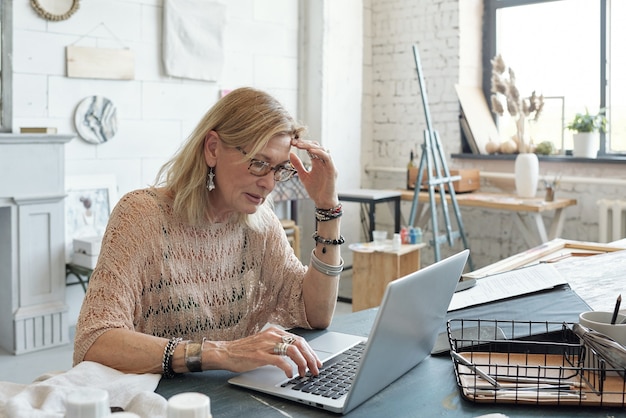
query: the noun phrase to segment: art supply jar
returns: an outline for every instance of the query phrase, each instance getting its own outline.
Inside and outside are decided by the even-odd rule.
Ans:
[[[417,227],[411,227],[409,230],[409,243],[412,244],[418,244],[422,242],[422,233],[421,228]]]
[[[394,233],[392,241],[392,250],[395,251],[399,251],[401,248],[402,242],[401,235],[398,233]]]
[[[401,239],[401,243],[404,244],[409,244],[409,231],[407,227],[402,227],[400,233]]]
[[[207,395],[195,392],[185,392],[173,396],[168,400],[167,407],[167,418],[211,418],[210,399]]]
[[[422,242],[422,232],[421,228],[417,227],[415,229],[414,227],[415,233],[415,243],[418,244]]]

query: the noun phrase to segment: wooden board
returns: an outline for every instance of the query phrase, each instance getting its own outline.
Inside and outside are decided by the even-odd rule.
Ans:
[[[108,79],[129,80],[134,79],[134,68],[135,64],[134,51],[127,49],[115,49],[74,46],[66,46],[67,76],[75,78],[89,78]]]
[[[459,194],[456,196],[459,207],[474,207],[507,211],[539,213],[577,205],[576,199],[560,198],[553,201],[547,202],[541,197],[533,198],[519,198],[515,194],[503,193],[490,193],[475,191],[471,193]],[[414,190],[401,189],[401,200],[408,201],[413,201],[414,197]],[[421,191],[418,198],[420,203],[429,203],[429,193]],[[435,198],[437,203],[441,200],[439,193]],[[446,199],[450,204],[451,200],[449,195],[446,195]]]
[[[500,142],[500,136],[482,91],[479,87],[455,85],[456,90],[462,109],[463,114],[466,120],[477,148],[480,154],[487,154],[485,147],[487,143],[491,140],[498,143]]]
[[[480,186],[480,171],[477,169],[449,169],[450,178],[456,177],[460,177],[460,179],[452,181],[455,193],[464,193],[478,190]],[[414,188],[418,175],[419,168],[416,167],[409,169],[409,179],[407,187],[411,186]],[[424,171],[421,190],[428,190],[428,172]],[[449,189],[446,183],[444,189],[448,191]]]
[[[20,133],[27,133],[46,134],[57,134],[57,128],[55,127],[20,127]]]

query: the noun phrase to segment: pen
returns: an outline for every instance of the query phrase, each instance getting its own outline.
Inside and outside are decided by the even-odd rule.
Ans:
[[[585,399],[586,395],[580,392],[575,393],[573,392],[562,392],[564,391],[550,392],[535,391],[525,392],[519,392],[511,390],[503,391],[505,392],[492,390],[490,391],[474,391],[475,398],[488,399],[494,399],[527,400],[531,401],[540,399],[543,400],[559,400],[564,398]]]
[[[513,382],[517,384],[532,384],[536,385],[541,384],[549,384],[553,385],[558,384],[566,384],[573,387],[583,387],[585,386],[584,382],[572,381],[559,379],[541,378],[530,377],[508,376],[499,376],[498,379],[501,382]]]
[[[570,386],[565,384],[561,385],[554,385],[550,384],[542,385],[529,384],[511,385],[502,385],[502,383],[500,388],[494,388],[490,386],[484,385],[476,385],[472,388],[475,390],[494,391],[506,392],[504,391],[550,391],[554,392],[557,391],[578,392]]]
[[[621,302],[621,294],[620,294],[617,299],[616,303],[612,317],[611,321],[611,325],[615,325],[619,311],[620,306]]]
[[[497,388],[501,387],[499,383],[491,376],[479,368],[474,364],[470,362],[456,352],[451,350],[451,356],[455,359],[460,363],[469,368],[488,382]]]

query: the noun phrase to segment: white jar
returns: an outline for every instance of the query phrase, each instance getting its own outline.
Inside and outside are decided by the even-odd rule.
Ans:
[[[402,243],[401,235],[398,233],[394,233],[392,241],[392,251],[400,251]]]
[[[211,418],[210,399],[208,396],[201,393],[193,392],[185,392],[173,396],[168,400],[167,409],[167,418]]]
[[[66,399],[66,418],[96,418],[107,417],[111,415],[108,392],[106,390],[95,388],[84,387],[71,392]]]

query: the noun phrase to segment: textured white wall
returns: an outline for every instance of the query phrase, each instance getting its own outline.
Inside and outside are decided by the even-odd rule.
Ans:
[[[365,122],[370,131],[371,142],[364,145],[364,165],[406,166],[411,150],[419,151],[426,123],[413,53],[413,45],[417,45],[419,51],[433,128],[439,132],[446,153],[458,152],[460,148],[458,121],[458,103],[453,84],[458,83],[460,59],[459,50],[459,19],[458,0],[397,0],[393,1],[370,1],[371,26],[366,27],[366,36],[371,46],[371,55],[366,63],[371,84],[367,89],[368,101],[371,105],[371,113]],[[373,174],[369,179],[374,186],[389,179],[380,174]]]
[[[82,2],[79,11],[66,22],[48,22],[38,17],[26,1],[14,2],[14,126],[57,126],[60,133],[74,133],[72,119],[75,106],[86,95],[101,94],[111,98],[118,107],[119,133],[107,144],[93,146],[77,138],[66,146],[66,175],[116,174],[120,194],[152,182],[159,166],[176,150],[199,118],[217,99],[220,90],[248,84],[271,91],[298,116],[299,71],[298,54],[303,45],[298,44],[299,2],[291,0],[228,0],[225,39],[225,66],[222,79],[217,83],[169,78],[163,74],[160,51],[162,0],[91,0]],[[420,147],[425,122],[411,45],[419,45],[433,127],[439,131],[450,166],[477,167],[485,171],[513,172],[513,162],[452,161],[449,155],[460,151],[458,103],[453,84],[480,80],[479,36],[481,0],[363,0],[363,14],[350,12],[359,2],[324,7],[320,24],[343,25],[344,30],[331,30],[325,41],[334,44],[327,56],[332,62],[321,61],[319,85],[334,89],[312,111],[318,115],[312,122],[318,133],[324,133],[340,171],[340,182],[344,187],[403,188],[409,151]],[[65,78],[65,45],[119,47],[121,42],[136,53],[136,76],[130,81]],[[476,265],[484,265],[523,249],[521,237],[516,232],[509,214],[462,212]],[[626,187],[569,183],[563,185],[558,195],[576,198],[580,205],[567,210],[564,238],[593,241],[598,238],[596,199],[626,195]],[[541,173],[626,179],[626,172],[620,164],[540,164]],[[347,32],[363,23],[363,44],[338,43],[330,34],[348,42]],[[357,94],[353,81],[363,79],[362,113],[353,110],[360,100],[346,101],[345,97]],[[354,49],[363,48],[362,68],[345,64],[360,59]],[[346,234],[358,241],[359,234],[346,219]],[[375,171],[367,169],[375,165],[397,170]],[[338,59],[341,47],[346,49],[345,62]],[[314,91],[301,99],[315,102]],[[424,252],[424,263],[428,265],[431,252]],[[358,132],[358,119],[362,120],[360,138]],[[385,223],[385,209],[379,219]],[[344,250],[348,262],[350,250]]]
[[[77,137],[66,145],[66,176],[112,174],[116,176],[120,196],[127,191],[152,183],[159,167],[174,153],[202,115],[218,98],[220,90],[250,85],[267,90],[279,98],[297,117],[298,64],[298,3],[290,0],[235,0],[227,2],[227,21],[224,37],[225,62],[222,77],[216,83],[174,78],[165,75],[161,61],[162,23],[162,0],[91,0],[81,2],[79,10],[67,21],[49,22],[40,18],[26,1],[14,2],[14,114],[13,127],[18,132],[20,126],[56,126],[60,133],[74,133],[73,118],[74,110],[79,101],[89,95],[105,95],[117,106],[118,132],[112,140],[102,145],[92,145]],[[69,45],[115,48],[129,47],[135,54],[135,79],[128,81],[69,78],[65,77],[65,48]]]

